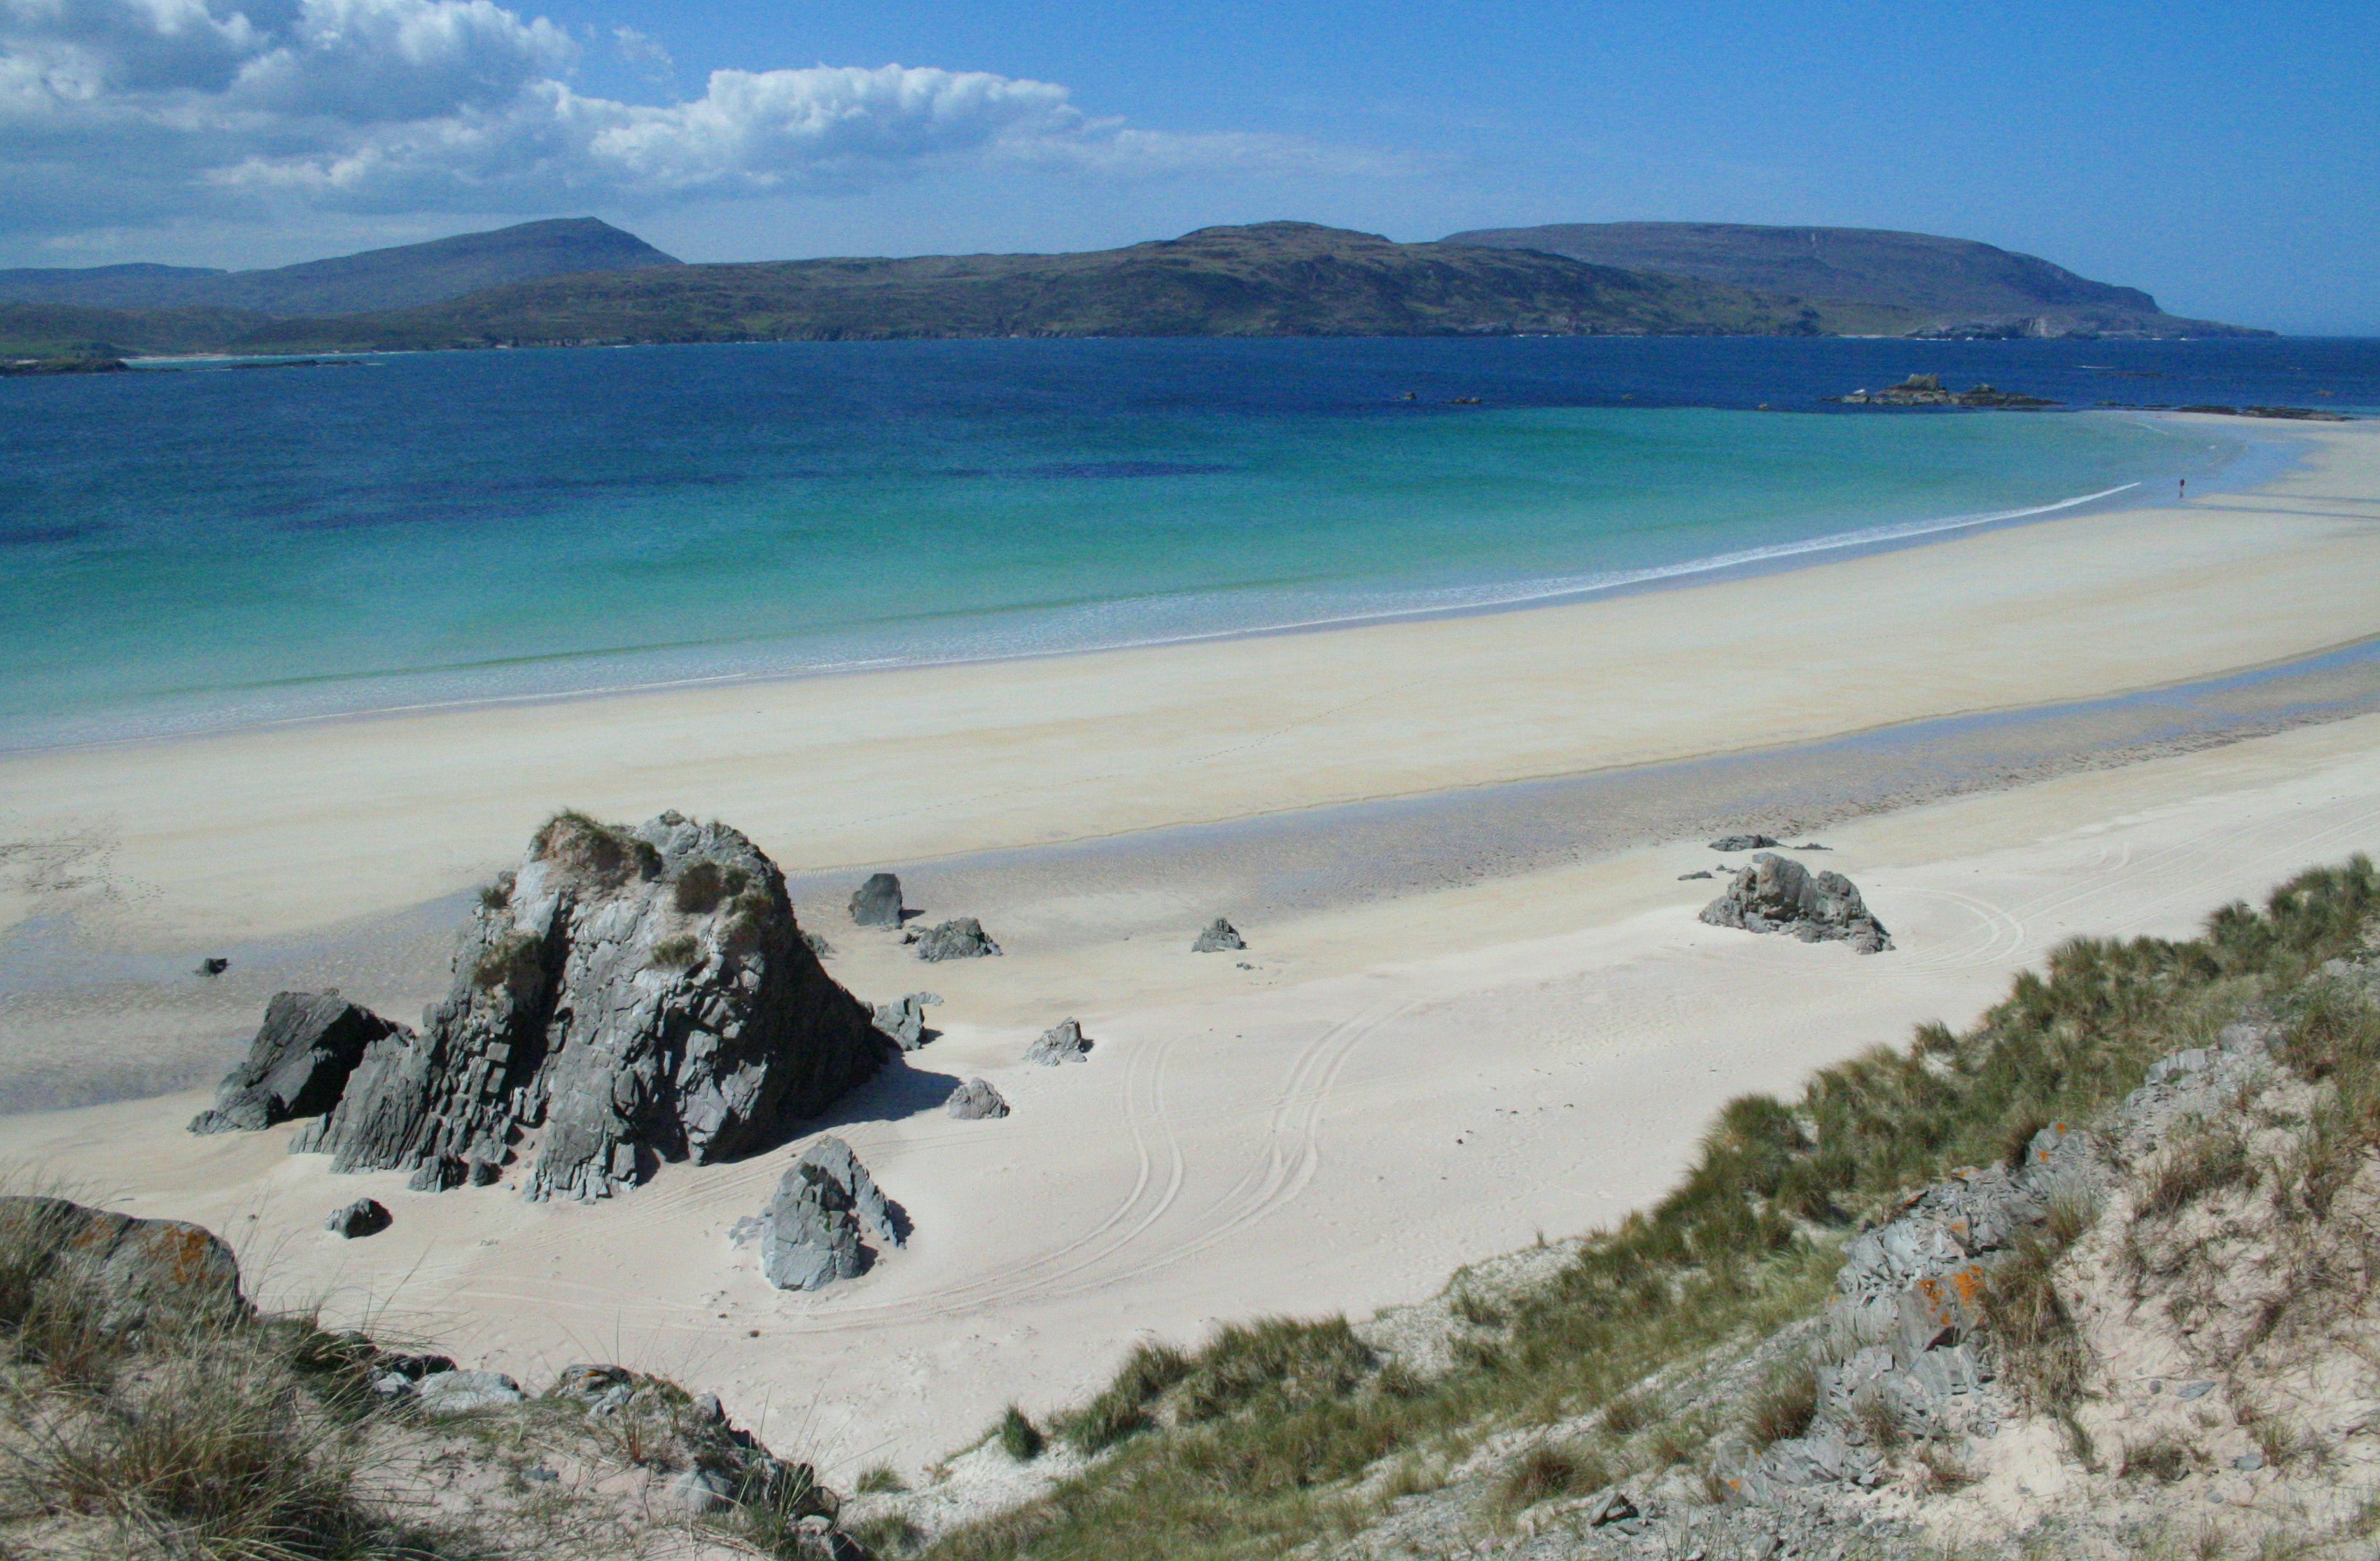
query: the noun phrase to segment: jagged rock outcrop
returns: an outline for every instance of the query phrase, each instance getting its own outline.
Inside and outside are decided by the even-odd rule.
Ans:
[[[1044,1034],[1028,1047],[1023,1059],[1026,1062],[1052,1066],[1072,1062],[1084,1062],[1095,1044],[1084,1035],[1077,1020],[1068,1018]]]
[[[929,1006],[940,1006],[943,1000],[933,992],[917,992],[905,995],[895,1002],[875,1005],[872,1022],[877,1031],[905,1052],[917,1049],[938,1034],[926,1027],[924,1010]]]
[[[415,1188],[433,1190],[493,1180],[526,1134],[539,1134],[524,1195],[601,1198],[644,1181],[660,1160],[721,1161],[764,1148],[879,1068],[888,1050],[866,1007],[827,976],[797,927],[779,869],[737,830],[670,812],[631,829],[565,813],[539,830],[521,867],[486,892],[459,945],[450,995],[428,1014],[421,1035],[394,1034],[369,1046],[335,1108],[299,1134],[292,1151],[330,1153],[335,1170],[412,1169]]]
[[[771,1283],[780,1289],[815,1290],[839,1278],[851,1278],[865,1271],[870,1259],[862,1237],[895,1247],[905,1242],[893,1209],[845,1143],[830,1135],[810,1145],[784,1174],[764,1218],[763,1269]]]
[[[947,1114],[955,1119],[967,1120],[1004,1118],[1010,1114],[1010,1107],[999,1091],[983,1078],[973,1078],[953,1092],[946,1103]]]
[[[864,926],[885,926],[899,928],[903,923],[905,908],[903,888],[897,876],[888,872],[880,872],[870,876],[850,898],[849,910],[855,924]]]
[[[226,1243],[201,1227],[181,1221],[143,1219],[89,1207],[54,1197],[0,1196],[0,1251],[7,1254],[4,1286],[0,1284],[0,1320],[19,1323],[29,1312],[44,1307],[70,1308],[110,1334],[128,1334],[160,1325],[211,1326],[246,1314],[237,1264]]]
[[[1759,833],[1738,833],[1721,836],[1709,842],[1709,849],[1717,853],[1727,853],[1772,848],[1780,844],[1777,839]]]
[[[1704,908],[1699,919],[1706,924],[1759,933],[1788,932],[1805,942],[1842,939],[1862,954],[1879,952],[1892,946],[1887,930],[1868,912],[1851,880],[1832,871],[1813,874],[1791,859],[1763,852],[1733,877],[1725,893]]]
[[[281,992],[270,1000],[263,1021],[243,1062],[232,1070],[219,1085],[215,1106],[195,1117],[188,1126],[195,1133],[260,1130],[294,1118],[318,1116],[335,1106],[353,1070],[371,1043],[400,1033],[401,1027],[333,993]]]
[[[1002,949],[985,932],[978,919],[970,915],[946,921],[922,932],[916,941],[917,957],[929,962],[957,959],[1001,956]]]
[[[1192,951],[1200,953],[1242,950],[1246,947],[1244,938],[1225,917],[1218,916],[1200,932],[1192,945]]]
[[[2094,1218],[2128,1170],[2155,1167],[2175,1131],[2217,1119],[2269,1074],[2271,1026],[2245,1019],[2224,1027],[2215,1047],[2177,1051],[2152,1065],[2144,1080],[2095,1131],[2059,1121],[2044,1127],[2027,1143],[2019,1167],[1966,1168],[1910,1200],[1891,1220],[1855,1238],[1847,1249],[1818,1349],[1816,1407],[1806,1433],[1726,1462],[1720,1471],[1729,1494],[1736,1501],[1774,1505],[1787,1491],[1830,1485],[1865,1487],[1886,1478],[1890,1446],[1905,1438],[1936,1445],[1995,1437],[2014,1407],[2000,1389],[1985,1324],[1992,1273],[2062,1205],[2075,1220]],[[2196,1399],[2213,1385],[2190,1382],[2176,1396]]]
[[[358,1239],[376,1234],[387,1228],[393,1221],[393,1216],[384,1205],[370,1198],[361,1198],[330,1214],[325,1223],[326,1229],[346,1239]]]

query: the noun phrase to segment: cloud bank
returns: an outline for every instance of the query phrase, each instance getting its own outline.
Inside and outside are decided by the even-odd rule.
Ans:
[[[1168,135],[1084,114],[1063,86],[985,73],[901,67],[713,71],[700,96],[653,106],[584,95],[569,85],[581,46],[565,29],[484,0],[0,0],[0,232],[54,232],[118,223],[312,207],[359,212],[525,211],[564,204],[641,207],[690,199],[859,191],[943,165],[1009,165],[1131,178],[1210,171],[1392,172],[1386,159],[1270,135]],[[627,29],[615,40],[623,55],[666,72],[668,56],[656,42]]]

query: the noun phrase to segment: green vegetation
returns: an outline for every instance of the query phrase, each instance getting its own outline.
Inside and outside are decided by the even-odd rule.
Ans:
[[[682,970],[691,968],[700,958],[699,943],[690,934],[677,934],[656,940],[650,950],[650,962],[655,968]]]
[[[428,1558],[464,1554],[366,1510],[357,1494],[367,1458],[360,1431],[372,1399],[349,1341],[298,1318],[260,1319],[235,1306],[201,1302],[152,1315],[136,1336],[102,1326],[108,1304],[83,1281],[65,1281],[46,1265],[56,1236],[46,1225],[64,1205],[48,1199],[15,1198],[0,1205],[0,1523],[45,1520],[86,1532],[101,1546],[89,1554],[236,1556],[274,1561]]]
[[[1038,1458],[1045,1447],[1044,1434],[1016,1405],[1011,1404],[1006,1409],[997,1429],[997,1437],[1004,1452],[1014,1460],[1023,1463]]]
[[[2087,1121],[2139,1083],[2150,1060],[2180,1047],[2204,1044],[2245,1006],[2285,1001],[2324,961],[2354,950],[2380,902],[2380,874],[2362,857],[2306,874],[2276,890],[2264,909],[2226,906],[2195,940],[2071,940],[1963,1035],[1930,1024],[1904,1049],[1881,1048],[1817,1073],[1794,1103],[1748,1096],[1723,1110],[1683,1182],[1659,1204],[1590,1239],[1553,1280],[1504,1302],[1501,1331],[1436,1382],[1375,1365],[1342,1320],[1270,1321],[1226,1330],[1187,1355],[1145,1347],[1090,1407],[1062,1422],[1078,1446],[1112,1448],[1107,1459],[1034,1503],[946,1536],[928,1552],[939,1561],[1166,1556],[1184,1561],[1278,1555],[1363,1523],[1383,1496],[1352,1487],[1383,1460],[1457,1457],[1487,1434],[1561,1421],[1603,1407],[1593,1446],[1561,1451],[1613,1474],[1695,1458],[1717,1426],[1667,1411],[1648,1379],[1814,1313],[1831,1289],[1842,1232],[1957,1167],[2001,1160],[2046,1123]],[[2296,1184],[2318,1198],[2345,1144],[2380,1143],[2380,1018],[2363,1004],[2317,998],[2293,1021],[2289,1059],[2338,1083]],[[2060,1246],[2082,1228],[2079,1210],[2054,1214],[2046,1239],[2002,1267],[1986,1305],[2021,1382],[2052,1409],[2073,1389],[2081,1356],[2046,1274]],[[1772,1430],[1791,1426],[1800,1385],[1786,1383],[1760,1411]],[[1946,1458],[1936,1478],[1954,1484],[1961,1471]]]
[[[481,990],[491,992],[507,987],[517,995],[533,987],[543,975],[543,945],[540,939],[527,933],[510,930],[484,947],[473,970],[473,984]]]
[[[609,888],[617,888],[632,877],[650,879],[660,875],[662,864],[658,849],[624,828],[607,825],[581,812],[566,809],[552,816],[532,839],[531,853],[538,859],[552,862],[568,871]]]
[[[678,912],[690,914],[707,914],[723,899],[740,896],[750,882],[750,873],[739,865],[723,869],[711,862],[698,861],[686,866],[673,889],[673,903]]]

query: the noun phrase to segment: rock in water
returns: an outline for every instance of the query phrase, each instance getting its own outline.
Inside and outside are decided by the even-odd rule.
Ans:
[[[924,1009],[929,1006],[938,1006],[942,1000],[930,991],[907,994],[896,1002],[876,1005],[872,1023],[878,1031],[905,1052],[917,1049],[935,1035],[924,1025]]]
[[[524,1129],[545,1129],[524,1195],[601,1198],[645,1180],[658,1159],[716,1162],[761,1149],[877,1070],[887,1052],[866,1007],[829,978],[800,935],[778,868],[740,833],[721,824],[696,824],[673,811],[632,830],[565,813],[540,829],[520,869],[484,896],[460,942],[450,995],[429,1013],[420,1036],[399,1033],[370,1044],[335,1109],[301,1131],[291,1150],[332,1154],[334,1170],[413,1169],[415,1187],[432,1191],[492,1179]]]
[[[362,1198],[331,1214],[326,1222],[325,1228],[346,1239],[358,1239],[376,1234],[389,1227],[394,1218],[385,1206],[371,1198]]]
[[[917,943],[917,958],[930,962],[969,958],[1001,956],[1002,949],[985,933],[978,918],[967,916],[947,921],[925,931]]]
[[[946,1111],[953,1119],[966,1120],[1003,1118],[1010,1114],[1010,1107],[994,1086],[981,1077],[969,1080],[948,1097]]]
[[[350,1075],[370,1043],[399,1032],[399,1027],[333,994],[282,992],[273,998],[245,1060],[229,1072],[219,1086],[215,1106],[192,1119],[188,1131],[198,1133],[259,1130],[295,1118],[320,1115],[334,1107]]]
[[[1770,853],[1761,853],[1731,880],[1726,892],[1700,913],[1702,922],[1759,933],[1790,931],[1804,941],[1846,940],[1860,953],[1876,953],[1892,946],[1885,928],[1868,913],[1856,888],[1848,879],[1833,872],[1810,873],[1798,863]]]
[[[1086,1060],[1094,1043],[1084,1035],[1076,1020],[1070,1018],[1047,1032],[1029,1047],[1024,1058],[1028,1062],[1051,1066]]]
[[[873,874],[852,896],[849,904],[850,913],[856,924],[865,926],[901,927],[905,907],[902,886],[896,875],[885,872]]]
[[[1245,950],[1246,945],[1241,935],[1227,919],[1218,916],[1198,935],[1192,947],[1194,952],[1216,952]]]
[[[1709,842],[1710,850],[1723,853],[1775,848],[1780,843],[1777,839],[1759,833],[1728,834]]]
[[[830,1135],[810,1145],[784,1174],[765,1217],[764,1272],[771,1284],[784,1289],[815,1290],[836,1279],[856,1277],[868,1265],[862,1234],[896,1247],[905,1241],[888,1202],[844,1141]]]
[[[179,1221],[135,1218],[48,1197],[0,1196],[0,1252],[6,1253],[6,1290],[0,1292],[0,1315],[13,1325],[32,1305],[47,1305],[90,1319],[103,1332],[121,1335],[161,1323],[203,1325],[225,1322],[246,1313],[236,1259],[225,1243],[201,1227]]]

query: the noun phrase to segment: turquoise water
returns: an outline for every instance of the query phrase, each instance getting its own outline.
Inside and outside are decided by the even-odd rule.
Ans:
[[[2222,471],[2237,444],[2125,417],[1796,416],[1677,404],[1716,381],[1800,406],[1922,356],[1907,345],[1730,343],[909,343],[433,355],[334,367],[0,381],[0,745],[18,747],[419,705],[937,659],[1020,655],[1548,599],[2140,494]],[[1873,365],[1840,348],[1890,346]]]

